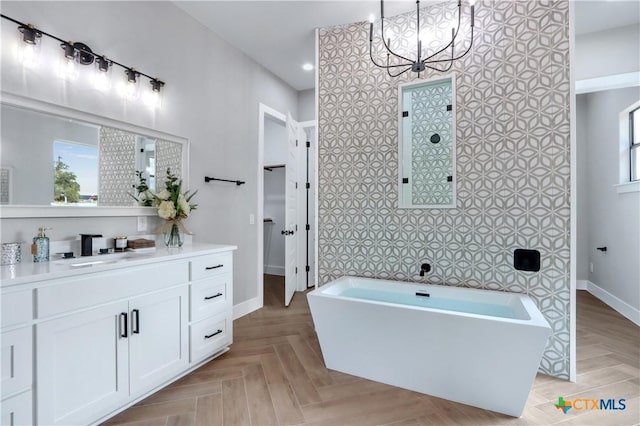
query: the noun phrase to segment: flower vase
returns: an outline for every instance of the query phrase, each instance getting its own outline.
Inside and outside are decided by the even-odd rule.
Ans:
[[[178,225],[174,222],[169,229],[164,234],[164,241],[167,248],[175,248],[183,246],[183,237]]]

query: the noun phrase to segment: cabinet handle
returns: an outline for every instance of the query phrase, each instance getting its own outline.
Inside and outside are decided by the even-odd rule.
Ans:
[[[206,270],[210,270],[220,268],[224,266],[223,264],[218,264],[220,265],[205,267]]]
[[[218,329],[217,331],[209,335],[205,335],[205,339],[208,339],[217,335],[223,332],[222,330]]]
[[[139,311],[138,309],[134,309],[133,311],[132,309],[132,334],[139,334],[140,330],[139,329]]]
[[[124,313],[120,313],[120,337],[125,338],[129,337],[128,336],[128,331],[127,316],[128,316],[126,312],[122,312]]]
[[[204,300],[208,300],[213,299],[219,297],[223,295],[222,293],[218,293],[212,296],[210,296],[204,297]]]

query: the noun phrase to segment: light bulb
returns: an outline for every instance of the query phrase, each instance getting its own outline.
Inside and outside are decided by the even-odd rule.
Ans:
[[[93,75],[93,84],[96,89],[104,91],[108,90],[110,88],[111,84],[110,74],[109,73],[96,70]]]
[[[309,63],[306,63],[302,65],[302,69],[306,71],[310,71],[314,69],[314,67],[313,65]]]
[[[143,95],[143,99],[142,99],[144,104],[151,108],[159,108],[161,105],[161,93],[157,91],[151,90],[147,90],[149,91],[145,91]]]
[[[39,62],[40,57],[39,52],[39,44],[31,44],[21,43],[18,47],[18,57],[20,62],[26,67],[31,68],[36,66]]]
[[[79,75],[79,71],[75,60],[64,57],[59,61],[58,71],[58,75],[62,78],[68,80],[76,80]]]
[[[369,15],[369,21],[370,23],[374,23],[375,21],[375,16],[373,13]]]

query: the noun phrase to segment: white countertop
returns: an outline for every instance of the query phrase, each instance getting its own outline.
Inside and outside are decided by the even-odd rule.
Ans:
[[[235,250],[238,246],[215,244],[192,244],[177,248],[158,247],[153,251],[129,252],[68,259],[53,259],[48,262],[35,263],[31,262],[23,262],[13,265],[0,266],[0,287],[5,288],[22,284],[40,281],[106,271],[122,268],[202,255]]]

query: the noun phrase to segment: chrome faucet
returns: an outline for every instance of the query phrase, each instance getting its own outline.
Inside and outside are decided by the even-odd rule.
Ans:
[[[93,252],[92,245],[92,238],[101,238],[103,234],[80,234],[81,238],[81,256],[92,256]]]
[[[428,273],[431,269],[431,268],[430,264],[426,263],[422,263],[424,264],[421,264],[419,276],[424,276],[427,271]]]

